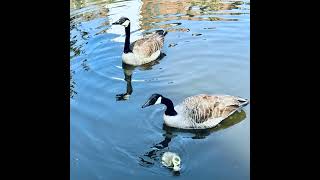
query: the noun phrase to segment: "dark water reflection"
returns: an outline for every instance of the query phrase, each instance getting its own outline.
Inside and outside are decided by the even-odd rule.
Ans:
[[[127,84],[126,91],[125,93],[118,94],[117,93],[116,98],[118,101],[123,100],[128,100],[133,91],[132,84],[132,77],[133,71],[137,68],[142,71],[149,70],[151,70],[153,66],[160,63],[161,59],[165,57],[166,55],[165,53],[161,53],[158,59],[149,63],[139,66],[134,66],[123,63],[122,62],[122,67],[124,74],[124,80],[125,80]]]

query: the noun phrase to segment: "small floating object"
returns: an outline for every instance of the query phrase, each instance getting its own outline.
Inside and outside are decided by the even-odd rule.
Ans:
[[[171,168],[175,171],[180,171],[181,167],[180,168],[181,160],[181,159],[178,154],[171,152],[165,152],[162,157],[162,164],[167,167],[170,168]]]
[[[203,34],[197,33],[193,33],[192,36],[201,36]]]
[[[237,5],[241,5],[245,3],[241,1],[236,1],[233,3],[231,4]]]
[[[171,45],[170,43],[168,47],[173,47],[177,45],[177,43],[171,43]]]
[[[171,32],[188,32],[191,30],[187,28],[171,28],[173,29],[169,29],[166,31]]]

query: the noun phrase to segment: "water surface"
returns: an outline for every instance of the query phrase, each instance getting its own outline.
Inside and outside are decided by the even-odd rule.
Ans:
[[[70,64],[71,68],[70,91],[71,112],[70,117],[70,161],[71,179],[77,180],[112,179],[128,179],[132,180],[151,177],[155,180],[172,179],[176,178],[191,179],[200,178],[204,179],[243,180],[250,178],[250,104],[243,111],[232,116],[216,128],[204,131],[184,131],[164,126],[162,118],[164,107],[160,105],[142,109],[141,106],[152,93],[159,93],[171,99],[176,104],[189,96],[203,93],[212,94],[230,94],[250,98],[250,76],[249,71],[250,61],[249,50],[250,1],[192,0],[181,1],[171,0],[158,1],[154,0],[94,0],[88,1],[71,0],[70,15]],[[112,23],[122,16],[128,16],[131,21],[132,42],[145,34],[160,29],[168,30],[163,50],[164,56],[159,60],[145,66],[135,67],[122,65],[121,56],[124,43],[124,28],[120,26],[111,26]],[[166,151],[172,151],[178,153],[182,160],[182,169],[179,175],[175,174],[160,164],[161,154]],[[126,93],[132,94],[128,97],[122,95]]]

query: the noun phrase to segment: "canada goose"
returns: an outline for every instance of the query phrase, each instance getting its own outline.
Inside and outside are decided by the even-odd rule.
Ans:
[[[114,25],[121,25],[125,27],[125,33],[126,35],[124,48],[123,52],[122,57],[124,63],[132,65],[137,66],[148,63],[155,60],[159,57],[161,53],[160,51],[163,46],[164,40],[164,36],[168,33],[162,30],[158,30],[151,34],[147,35],[140,39],[130,44],[130,20],[126,17],[122,17],[117,21],[111,24]]]
[[[161,161],[163,165],[169,168],[171,168],[175,171],[180,171],[181,167],[180,168],[181,163],[181,159],[178,154],[171,152],[165,152],[162,156],[162,161]]]
[[[184,129],[203,129],[215,127],[215,126],[235,112],[240,110],[242,107],[246,106],[249,102],[248,100],[239,97],[227,95],[210,95],[202,94],[186,98],[182,103],[174,107],[171,100],[159,94],[153,94],[148,100],[142,107],[143,108],[152,105],[158,104],[162,104],[166,105],[166,110],[164,114],[164,120],[165,124],[171,127],[179,128]]]

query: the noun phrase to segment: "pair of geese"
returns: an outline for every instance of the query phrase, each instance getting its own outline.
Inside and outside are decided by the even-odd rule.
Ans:
[[[185,129],[201,129],[212,128],[219,124],[222,121],[237,111],[239,111],[250,102],[248,100],[240,97],[228,95],[210,95],[202,94],[188,97],[181,103],[175,106],[174,106],[172,101],[168,98],[160,94],[153,94],[142,107],[143,108],[153,105],[160,104],[167,106],[164,115],[164,120],[165,124],[171,127]],[[154,61],[160,56],[163,45],[166,32],[162,30],[158,30],[130,44],[130,20],[126,17],[122,17],[117,21],[111,24],[114,25],[120,25],[124,26],[126,35],[123,53],[122,56],[123,62],[130,65],[137,66],[145,64]]]

